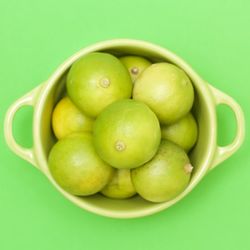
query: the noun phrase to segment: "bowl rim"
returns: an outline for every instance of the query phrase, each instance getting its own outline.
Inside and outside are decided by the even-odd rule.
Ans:
[[[171,206],[188,194],[199,182],[208,171],[215,154],[217,133],[216,118],[215,101],[207,84],[193,69],[190,65],[174,53],[160,46],[146,41],[130,39],[113,39],[96,43],[80,50],[64,61],[54,72],[41,89],[37,102],[34,109],[34,123],[33,127],[34,143],[34,151],[36,160],[40,168],[50,181],[56,188],[59,191],[69,200],[80,207],[94,213],[108,217],[117,218],[133,218],[147,216],[163,210]],[[42,110],[51,89],[60,78],[65,71],[79,58],[84,55],[91,52],[112,49],[116,47],[121,47],[121,46],[142,48],[146,50],[155,51],[160,54],[165,58],[171,58],[171,61],[183,69],[198,85],[202,92],[206,93],[203,97],[207,105],[209,118],[209,126],[211,129],[210,147],[206,159],[199,172],[190,182],[187,188],[179,195],[170,201],[157,204],[151,207],[148,207],[142,210],[130,211],[125,212],[123,211],[116,211],[96,206],[66,192],[55,182],[48,169],[47,162],[41,153],[42,151],[42,142],[40,133],[41,129],[41,118]]]

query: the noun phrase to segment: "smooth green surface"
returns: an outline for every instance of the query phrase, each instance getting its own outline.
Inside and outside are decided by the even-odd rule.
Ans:
[[[0,11],[1,49],[1,130],[5,111],[11,103],[46,79],[63,60],[79,49],[100,40],[121,37],[142,39],[157,43],[177,53],[194,67],[202,77],[237,100],[245,112],[248,130],[249,116],[249,79],[250,49],[249,42],[250,2],[244,1],[156,1],[149,3],[142,1],[103,2],[93,1],[73,1],[69,2],[45,1],[41,2],[17,1],[2,1]],[[174,206],[156,215],[139,219],[127,220],[110,219],[91,214],[73,205],[57,192],[40,172],[8,150],[1,134],[0,181],[0,222],[0,248],[8,250],[17,249],[106,249],[190,249],[237,249],[248,250],[250,246],[249,232],[250,228],[250,181],[250,157],[249,153],[250,143],[248,132],[244,144],[240,150],[211,173],[183,200]],[[232,117],[231,122],[226,122],[221,125],[220,141],[224,142],[224,138],[234,133],[234,122]],[[28,134],[23,144],[27,145],[30,141],[30,127],[21,120],[20,125],[15,127],[16,133],[23,133],[18,138],[23,140],[23,135]],[[219,122],[224,120],[220,117]]]

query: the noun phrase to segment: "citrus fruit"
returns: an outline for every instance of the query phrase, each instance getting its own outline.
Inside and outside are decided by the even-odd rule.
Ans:
[[[67,77],[67,92],[72,101],[76,104],[78,108],[86,114],[92,117],[96,117],[106,106],[117,100],[131,97],[132,87],[132,82],[128,71],[118,58],[108,53],[97,52],[93,52],[82,57],[72,65]]]
[[[105,187],[101,192],[101,193],[107,197],[112,198],[119,199],[123,199],[131,197],[136,194],[136,192],[131,180],[131,174],[130,169],[117,169],[114,174],[111,180]]]
[[[150,160],[156,152],[160,142],[161,135],[159,122],[156,116],[146,104],[130,99],[124,99],[116,102],[107,107],[97,118],[94,124],[93,132],[95,149],[102,159],[111,165],[117,168],[134,168],[139,166]]]
[[[77,134],[72,134],[60,140],[55,144],[50,152],[48,162],[50,171],[55,180],[61,187],[67,191],[72,194],[81,196],[90,195],[100,191],[109,181],[112,176],[114,169],[98,157],[93,146],[92,139],[92,135],[88,133],[75,133]]]
[[[138,77],[147,67],[151,65],[151,62],[146,59],[142,57],[136,56],[124,56],[120,58],[121,61],[128,70],[130,74],[133,83],[134,82]]]
[[[166,124],[173,123],[189,112],[192,106],[194,97],[194,92],[192,84],[185,72],[176,66],[172,64],[162,62],[164,63],[157,63],[153,64],[143,71],[136,81],[134,86],[133,95],[133,99],[141,101],[145,103],[155,112],[161,123]]]
[[[193,168],[190,163],[187,155],[184,150],[175,144],[166,140],[162,140],[158,151],[154,158],[150,161],[144,165],[138,168],[132,170],[132,181],[134,185],[137,192],[145,199],[152,202],[161,202],[168,201],[174,198],[184,190],[187,186],[189,182],[191,173]]]
[[[161,128],[162,134],[162,138],[167,139],[175,143],[181,147],[187,152],[193,147],[197,139],[197,135],[198,131],[196,122],[192,114],[188,113],[187,115],[181,118],[181,119],[174,123],[169,125],[162,125]]]
[[[59,139],[60,139],[74,132],[88,132],[92,130],[93,120],[93,119],[87,116],[78,109],[72,102],[68,97],[65,97],[59,101],[54,110],[52,116],[52,125],[55,136]]]

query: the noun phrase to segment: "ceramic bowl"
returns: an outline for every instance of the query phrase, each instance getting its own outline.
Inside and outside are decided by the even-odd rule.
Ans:
[[[49,79],[13,103],[7,112],[5,122],[5,137],[8,145],[17,155],[26,160],[39,169],[57,189],[60,192],[73,203],[84,209],[100,215],[118,218],[128,218],[146,216],[160,211],[169,207],[179,201],[191,191],[209,171],[234,153],[240,146],[244,137],[244,118],[242,110],[235,100],[230,97],[209,84],[204,80],[182,59],[168,50],[159,46],[143,41],[124,39],[116,39],[102,42],[92,45],[83,49],[65,61],[52,75]],[[99,194],[88,197],[78,197],[70,194],[63,190],[54,180],[50,173],[48,166],[48,155],[51,148],[55,141],[51,128],[51,115],[53,109],[65,90],[65,81],[67,73],[71,65],[78,59],[86,54],[95,51],[104,51],[118,56],[123,55],[138,55],[148,58],[154,62],[165,61],[173,63],[184,70],[190,78],[193,84],[195,91],[195,100],[193,112],[198,123],[199,133],[198,140],[190,155],[190,158],[194,168],[190,182],[187,188],[177,197],[171,201],[160,203],[154,203],[148,202],[138,196],[124,200],[116,200],[107,198]],[[14,138],[12,132],[12,123],[16,112],[22,107],[28,105],[34,107],[33,120],[33,148],[24,148],[17,143]],[[224,104],[230,107],[234,113],[237,125],[237,129],[235,137],[231,144],[223,147],[217,146],[217,130],[216,107],[220,104]]]

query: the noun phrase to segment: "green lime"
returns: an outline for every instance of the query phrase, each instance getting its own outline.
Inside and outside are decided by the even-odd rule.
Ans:
[[[56,182],[64,189],[70,193],[76,195],[82,196],[91,195],[102,190],[112,177],[113,172],[113,168],[99,158],[95,151],[92,141],[92,135],[87,133],[76,133],[64,138],[60,140],[55,144],[50,152],[48,162],[50,171]]]
[[[130,169],[117,169],[111,180],[105,187],[101,192],[104,195],[110,198],[121,199],[123,199],[131,197],[136,194],[136,192],[131,180],[131,174]]]
[[[198,130],[197,128],[197,124],[192,114],[188,113],[187,115],[183,117],[175,123],[168,125],[163,125],[161,126],[162,138],[169,140],[175,143],[181,147],[187,152],[193,147],[197,139]]]
[[[141,101],[147,104],[156,114],[161,123],[166,124],[173,123],[189,112],[192,106],[194,97],[194,92],[192,84],[185,72],[176,66],[172,64],[168,63],[155,63],[148,67],[139,77],[135,83],[133,93],[133,99]]]
[[[145,199],[152,202],[161,202],[168,201],[174,198],[182,192],[188,185],[193,167],[192,166],[187,155],[184,150],[175,144],[166,140],[162,140],[158,151],[154,158],[151,161],[140,167],[132,170],[132,181],[134,185],[137,192]]]
[[[92,131],[93,121],[93,119],[87,116],[78,109],[72,102],[68,97],[65,97],[59,101],[54,110],[52,116],[52,124],[53,130],[57,138],[60,139],[74,132],[87,132]]]
[[[134,82],[138,77],[147,67],[151,65],[151,62],[146,59],[142,57],[136,56],[124,56],[120,58],[121,61],[128,70],[130,74],[133,83]]]
[[[132,87],[132,82],[128,71],[120,61],[120,60],[111,54],[99,52],[94,52],[84,56],[74,63],[70,69],[67,78],[67,87],[68,95],[78,108],[86,114],[92,117],[96,117],[103,109],[114,101],[131,97]]]
[[[161,135],[159,122],[156,116],[146,104],[130,99],[121,100],[114,103],[107,107],[97,118],[94,124],[93,132],[94,140],[94,144],[97,152],[102,159],[111,165],[117,168],[134,168],[139,166],[150,160],[156,152],[160,142]]]

